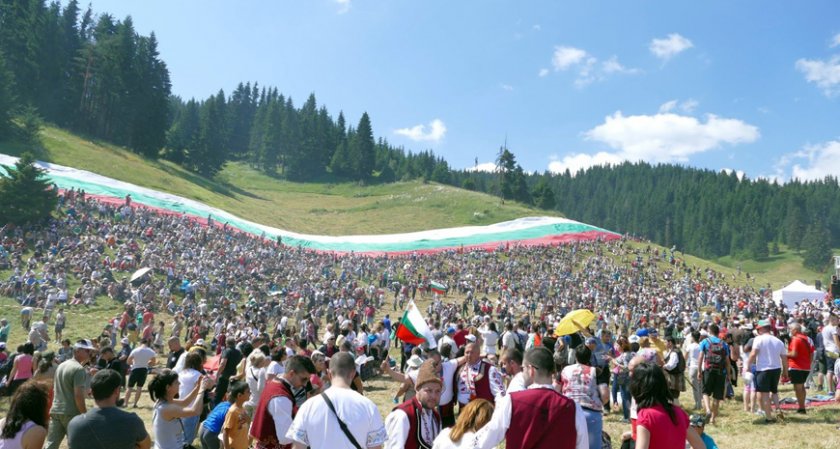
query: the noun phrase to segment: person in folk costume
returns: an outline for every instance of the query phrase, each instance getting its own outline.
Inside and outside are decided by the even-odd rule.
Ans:
[[[485,399],[493,403],[505,394],[505,389],[501,373],[496,367],[485,360],[480,359],[481,341],[472,334],[468,334],[464,355],[466,362],[462,368],[456,371],[457,389],[457,400],[462,409],[470,401],[477,398]]]
[[[298,410],[295,400],[293,389],[299,389],[306,385],[311,374],[315,373],[315,367],[310,359],[296,354],[287,360],[285,373],[272,380],[267,381],[254,413],[254,417],[250,430],[250,436],[256,441],[255,449],[290,449],[293,441],[285,436]]]
[[[388,437],[384,445],[384,449],[430,449],[442,426],[441,417],[437,410],[443,388],[443,382],[439,375],[438,362],[430,358],[422,364],[418,373],[415,385],[416,395],[411,399],[396,406],[386,418],[385,425]]]
[[[552,351],[539,346],[526,352],[523,365],[523,375],[527,389],[511,393],[498,399],[491,421],[476,433],[475,449],[491,449],[505,440],[506,449],[589,449],[589,441],[586,421],[581,406],[555,390],[552,385],[555,368]]]

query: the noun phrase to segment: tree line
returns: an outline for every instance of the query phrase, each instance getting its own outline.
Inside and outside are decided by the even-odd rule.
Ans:
[[[0,138],[36,122],[34,115],[87,136],[122,145],[149,158],[165,158],[203,175],[213,176],[229,161],[242,161],[266,173],[296,181],[354,181],[376,183],[421,179],[488,193],[544,209],[561,211],[571,218],[637,236],[707,258],[730,255],[760,259],[767,257],[783,244],[805,252],[806,262],[811,268],[825,269],[832,247],[840,247],[840,192],[836,178],[807,182],[793,181],[782,185],[764,180],[740,179],[733,174],[677,166],[628,163],[612,167],[595,167],[576,173],[527,173],[506,146],[498,151],[494,173],[452,169],[444,159],[430,150],[412,152],[374,135],[371,117],[365,112],[357,122],[349,123],[341,111],[336,118],[311,94],[300,107],[276,88],[248,82],[238,84],[229,96],[222,90],[204,99],[185,100],[171,94],[169,71],[158,53],[156,35],[139,36],[130,16],[120,21],[108,14],[95,15],[90,6],[82,12],[77,1],[47,3],[43,0],[0,0]]]

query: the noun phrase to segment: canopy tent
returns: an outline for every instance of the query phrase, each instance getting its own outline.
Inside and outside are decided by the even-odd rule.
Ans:
[[[825,292],[822,291],[796,280],[782,289],[773,292],[772,296],[773,300],[777,305],[782,304],[789,309],[793,309],[796,304],[804,300],[815,301],[821,301],[825,296]]]

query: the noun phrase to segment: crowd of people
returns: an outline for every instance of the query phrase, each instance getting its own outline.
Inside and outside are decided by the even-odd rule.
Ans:
[[[405,448],[494,447],[502,441],[510,448],[557,447],[600,448],[612,443],[603,428],[603,415],[618,412],[631,429],[616,444],[641,448],[716,447],[705,426],[718,423],[721,401],[733,398],[741,381],[744,412],[762,414],[755,419],[769,423],[783,418],[777,385],[784,380],[793,383],[799,413],[808,413],[806,387],[834,394],[840,369],[836,305],[830,301],[803,303],[791,311],[773,302],[770,289],[749,278],[690,266],[674,251],[629,244],[627,240],[577,242],[558,246],[501,245],[496,251],[462,249],[433,254],[379,255],[318,253],[238,231],[208,217],[204,220],[137,207],[129,198],[117,203],[92,198],[73,190],[62,193],[55,219],[46,227],[0,228],[0,269],[14,273],[0,284],[0,294],[21,303],[21,325],[28,339],[11,354],[4,351],[11,324],[0,320],[0,373],[7,375],[2,389],[12,397],[0,447],[57,448],[66,439],[70,448],[150,447],[180,449],[190,444],[208,448]],[[78,335],[64,313],[96,305],[98,301],[117,301],[122,312],[105,322],[99,335]],[[432,338],[418,346],[394,339],[400,315],[410,301],[420,301]],[[392,410],[383,420],[377,405],[364,396],[366,381],[381,374],[395,381]],[[557,336],[553,330],[570,311],[593,310],[592,322],[575,322],[575,332]],[[147,394],[153,404],[151,430],[129,409],[136,408]],[[88,411],[85,400],[91,396],[97,406]],[[140,268],[149,268],[147,274],[130,278]],[[72,342],[63,335],[85,337]]]

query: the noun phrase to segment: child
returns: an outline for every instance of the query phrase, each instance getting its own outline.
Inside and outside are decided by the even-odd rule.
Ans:
[[[690,416],[690,425],[695,428],[696,432],[701,435],[700,436],[702,440],[705,445],[706,449],[718,449],[718,447],[714,441],[709,435],[704,433],[705,419],[704,415],[695,415]],[[685,447],[689,447],[688,445]]]
[[[70,345],[71,343],[69,339],[65,339],[61,341],[62,346],[58,352],[57,361],[60,363],[68,360],[73,357],[73,349]]]
[[[226,413],[223,428],[222,449],[247,449],[250,445],[250,438],[248,434],[251,420],[248,414],[244,408],[244,404],[250,397],[250,388],[246,382],[238,381],[232,384],[229,391],[229,398],[232,404]]]

